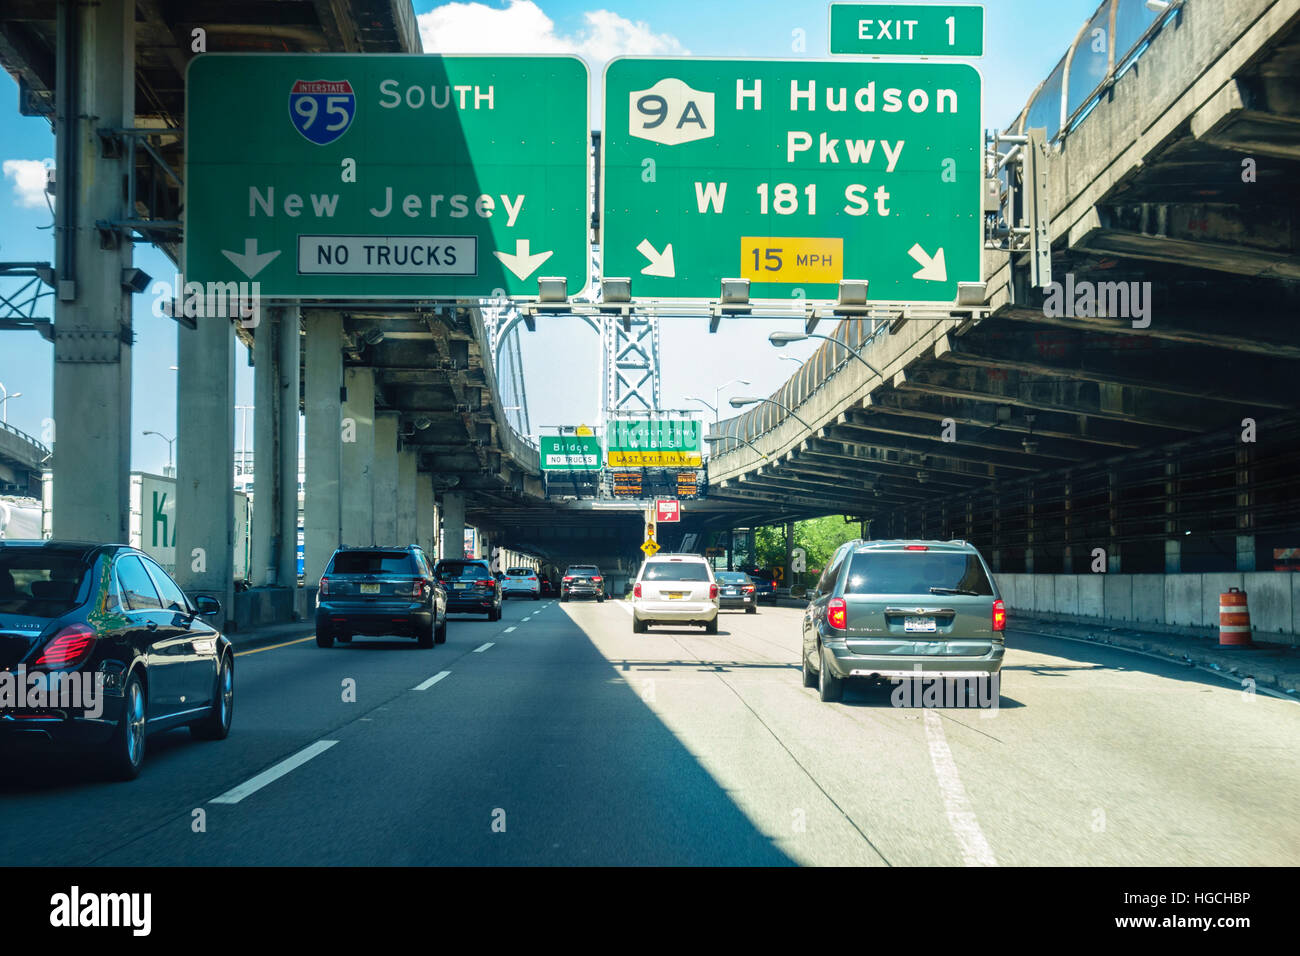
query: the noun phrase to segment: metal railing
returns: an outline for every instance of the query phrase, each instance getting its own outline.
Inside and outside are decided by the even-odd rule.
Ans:
[[[1036,128],[1045,129],[1047,143],[1060,143],[1097,104],[1117,79],[1130,69],[1146,50],[1152,39],[1182,8],[1185,0],[1173,0],[1165,10],[1149,9],[1144,0],[1104,0],[1079,32],[1069,49],[1031,96],[1026,105],[1007,129],[1018,134]]]
[[[877,318],[846,318],[841,321],[830,335],[834,341],[825,341],[789,380],[769,397],[773,403],[795,410],[826,384],[828,379],[846,365],[858,361],[841,343],[855,350],[861,350],[889,328],[888,320]],[[724,435],[728,439],[714,443],[713,455],[721,455],[755,440],[761,435],[781,425],[789,416],[776,404],[763,403],[739,415],[720,421],[710,433]]]
[[[43,457],[49,456],[51,450],[44,444],[35,438],[10,424],[6,422],[0,422],[0,430],[6,431],[29,443],[41,452]]]

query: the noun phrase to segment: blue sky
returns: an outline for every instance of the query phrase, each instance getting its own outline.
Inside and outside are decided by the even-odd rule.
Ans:
[[[576,52],[585,57],[598,78],[605,59],[623,52],[748,57],[825,57],[827,49],[827,3],[796,0],[752,0],[748,2],[551,0],[440,4],[415,2],[428,50],[433,38],[442,52]],[[731,320],[711,337],[703,319],[663,319],[661,330],[661,405],[687,408],[686,395],[700,395],[713,402],[714,387],[740,377],[753,383],[722,394],[769,394],[796,368],[779,354],[807,355],[812,347],[791,346],[779,353],[766,342],[768,331],[792,327],[787,320]],[[1097,0],[988,0],[986,7],[986,56],[977,62],[984,78],[984,127],[1009,123],[1097,7]],[[577,319],[553,318],[539,321],[537,333],[524,333],[522,347],[531,421],[536,426],[595,420],[600,389],[601,359],[599,338]],[[140,433],[149,429],[175,436],[175,325],[150,313],[151,294],[136,296],[132,468],[158,472],[168,458],[165,442]],[[10,392],[24,393],[8,404],[9,423],[38,437],[51,409],[52,348],[31,332],[6,332],[0,342],[0,380]],[[51,215],[44,205],[24,206],[16,168],[10,164],[0,182],[0,261],[53,260]],[[0,163],[47,160],[54,155],[54,139],[46,120],[19,116],[17,84],[6,73],[0,81]],[[150,246],[136,246],[136,264],[156,279],[171,281],[173,264]],[[252,404],[252,378],[242,346],[237,355],[237,403]],[[796,48],[799,30],[803,31],[803,51]]]

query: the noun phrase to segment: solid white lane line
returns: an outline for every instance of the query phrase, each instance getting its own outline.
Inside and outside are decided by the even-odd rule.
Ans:
[[[413,688],[413,690],[420,691],[426,690],[438,682],[450,675],[451,671],[443,671],[429,678]]]
[[[529,621],[531,617],[531,614],[530,616],[526,616],[521,619],[521,623]]]
[[[509,633],[513,632],[517,628],[514,626],[512,626],[505,629],[504,633]]]
[[[336,740],[319,740],[245,782],[209,801],[210,803],[235,804],[280,778],[337,744]]]
[[[979,826],[975,813],[960,778],[943,729],[941,718],[934,710],[924,709],[924,723],[931,759],[940,787],[949,823],[957,839],[965,866],[998,866],[995,857]]]
[[[623,610],[627,611],[630,615],[634,613],[632,606],[628,603],[624,602],[619,602],[618,606],[620,606]]]
[[[488,642],[475,649],[474,649],[473,653],[481,653],[494,646],[494,642]]]

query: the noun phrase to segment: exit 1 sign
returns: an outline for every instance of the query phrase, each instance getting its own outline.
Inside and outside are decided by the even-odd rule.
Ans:
[[[925,4],[834,2],[830,4],[830,54],[886,56],[984,56],[984,7],[974,4]]]

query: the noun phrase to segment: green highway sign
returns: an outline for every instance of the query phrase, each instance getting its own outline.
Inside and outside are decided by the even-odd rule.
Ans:
[[[589,73],[581,58],[566,56],[480,56],[212,53],[191,59],[187,75],[185,206],[185,279],[202,282],[256,281],[262,296],[329,298],[475,298],[537,295],[539,276],[564,276],[570,296],[587,287],[589,276]]]
[[[614,419],[606,424],[607,464],[611,467],[673,467],[688,466],[697,467],[702,463],[700,422],[694,420],[662,419]]]
[[[829,5],[829,53],[882,56],[982,56],[984,51],[984,7],[976,4],[930,4],[834,2]]]
[[[543,470],[582,471],[598,471],[602,468],[600,441],[596,436],[541,436],[539,442],[541,466]]]
[[[629,277],[634,299],[718,299],[723,278],[750,279],[750,300],[835,300],[840,280],[868,280],[870,301],[952,302],[959,282],[981,279],[982,235],[982,82],[977,70],[965,63],[654,58],[616,58],[605,69],[602,150],[602,264],[604,277]]]

